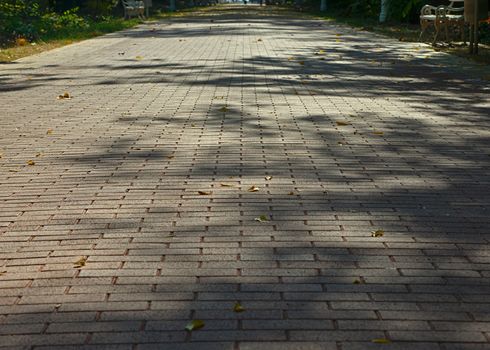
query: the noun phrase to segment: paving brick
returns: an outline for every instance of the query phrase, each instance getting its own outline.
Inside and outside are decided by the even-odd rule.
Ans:
[[[381,347],[371,339],[387,337],[394,341],[383,346],[395,350],[487,349],[489,344],[490,244],[489,234],[488,95],[485,69],[420,43],[403,42],[338,24],[249,4],[215,6],[192,17],[181,16],[151,23],[22,59],[10,65],[0,65],[2,118],[0,149],[0,348],[25,349],[279,349],[369,350]],[[206,321],[205,328],[189,333],[183,328],[192,318]],[[384,230],[383,237],[372,237],[372,230]],[[233,312],[237,300],[246,311]],[[66,90],[73,98],[56,100]],[[82,257],[87,259],[84,266],[73,266]]]

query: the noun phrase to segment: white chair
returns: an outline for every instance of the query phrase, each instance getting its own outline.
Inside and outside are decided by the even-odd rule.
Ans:
[[[425,32],[430,26],[434,26],[435,32],[432,44],[435,44],[439,36],[441,30],[444,29],[447,43],[449,40],[449,29],[458,28],[461,34],[462,41],[465,41],[464,30],[465,23],[464,20],[464,0],[449,0],[449,6],[436,6],[426,5],[422,8],[420,17],[421,31],[419,38],[421,40]]]
[[[124,18],[126,19],[130,19],[135,16],[140,18],[143,19],[144,17],[145,6],[143,1],[127,0],[121,0],[124,8]]]

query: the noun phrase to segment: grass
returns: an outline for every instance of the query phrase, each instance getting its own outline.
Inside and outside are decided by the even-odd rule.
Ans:
[[[105,34],[133,27],[142,22],[138,19],[126,20],[119,18],[111,18],[103,22],[97,22],[91,23],[87,28],[79,29],[75,31],[71,30],[63,29],[49,36],[45,36],[41,38],[37,42],[27,43],[24,45],[17,45],[0,48],[0,63],[4,63],[11,62],[20,58],[43,52],[49,50]]]

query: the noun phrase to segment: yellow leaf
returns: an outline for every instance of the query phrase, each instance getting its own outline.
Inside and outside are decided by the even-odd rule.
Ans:
[[[341,40],[340,39],[336,39],[336,42],[341,42]]]
[[[48,129],[46,133],[46,134],[51,135],[53,133],[53,129]]]
[[[371,339],[372,343],[387,344],[391,343],[391,340],[384,338],[377,338],[375,339]]]
[[[269,221],[266,215],[262,215],[256,218],[253,219],[256,221],[261,222],[265,222]]]
[[[32,166],[36,164],[35,163],[33,160],[29,160],[25,163],[28,163],[26,164]]]
[[[382,237],[384,234],[384,230],[375,230],[377,231],[372,231],[371,233],[371,237]]]
[[[225,113],[229,110],[226,106],[222,106],[224,107],[220,108],[220,111],[224,113]]]
[[[272,176],[265,176],[265,180],[269,181],[272,180]]]
[[[233,307],[234,312],[239,313],[243,312],[244,310],[245,312],[245,308],[238,302],[237,301],[234,305],[234,309]]]
[[[200,320],[192,320],[186,325],[185,330],[189,331],[190,332],[204,327],[205,325],[204,321]]]
[[[338,37],[342,36],[342,34],[338,33],[335,35]]]
[[[136,56],[135,59],[138,60],[142,60],[143,58],[143,56]]]
[[[248,190],[248,192],[255,192],[259,191],[259,188],[255,186],[251,186]]]
[[[342,121],[336,121],[336,124],[339,126],[347,126],[352,124],[350,122]]]
[[[74,268],[80,268],[86,265],[87,258],[86,257],[82,257],[74,263]]]
[[[212,193],[211,191],[207,192],[208,191],[198,191],[198,194],[201,195],[211,195]]]
[[[375,135],[380,135],[378,136],[384,135],[384,132],[380,131],[373,131],[374,136]]]

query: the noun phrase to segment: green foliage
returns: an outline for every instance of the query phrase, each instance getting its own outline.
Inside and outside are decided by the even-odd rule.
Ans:
[[[68,0],[64,1],[58,0],[0,0],[0,44],[8,43],[16,40],[16,38],[24,38],[30,41],[55,37],[60,33],[67,33],[87,30],[100,22],[109,22],[113,20],[111,16],[119,0]]]

